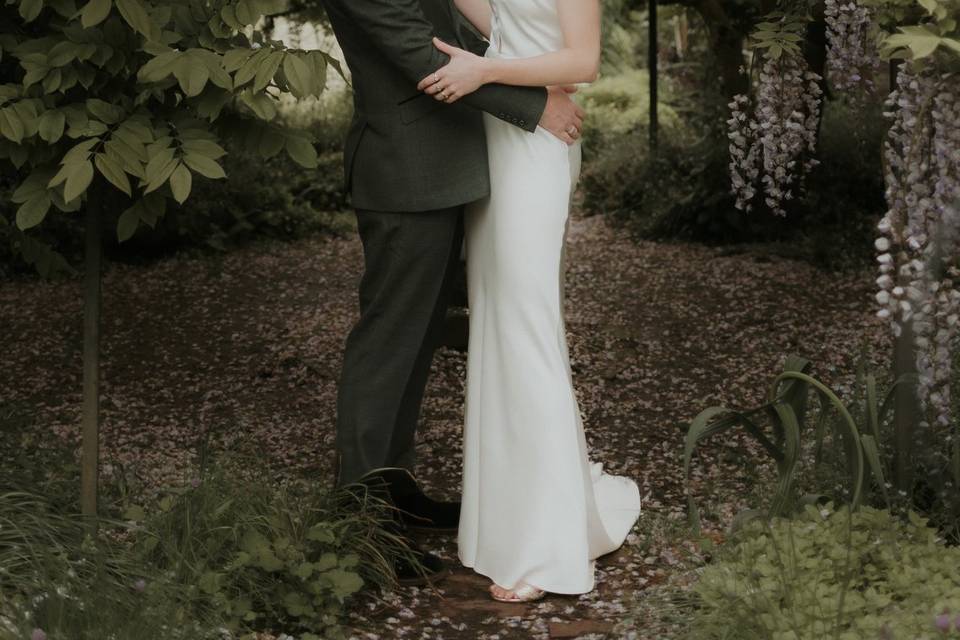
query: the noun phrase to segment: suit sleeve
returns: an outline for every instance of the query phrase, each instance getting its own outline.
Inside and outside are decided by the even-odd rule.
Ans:
[[[436,32],[434,26],[424,15],[418,0],[327,0],[350,18],[353,23],[370,38],[370,42],[398,67],[414,86],[427,76],[446,64],[449,58],[434,46],[432,40]],[[535,131],[546,105],[547,93],[543,87],[524,87],[490,84],[461,99],[467,105],[479,109],[528,131]]]

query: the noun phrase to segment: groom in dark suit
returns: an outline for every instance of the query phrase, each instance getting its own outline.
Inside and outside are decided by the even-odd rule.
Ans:
[[[482,55],[487,45],[470,27],[449,0],[323,0],[330,20],[352,74],[355,112],[344,151],[346,181],[356,212],[366,262],[359,294],[362,315],[347,339],[337,404],[337,487],[358,481],[386,487],[386,496],[401,509],[398,530],[404,536],[408,526],[456,532],[459,516],[459,502],[437,502],[424,495],[413,478],[415,434],[426,382],[444,319],[462,243],[464,205],[489,195],[490,185],[482,111],[532,132],[539,125],[570,143],[570,132],[581,128],[583,113],[562,90],[489,84],[451,105],[417,91],[418,82],[444,65],[449,59],[431,43],[434,36]],[[427,579],[445,572],[440,560],[409,542],[428,569]],[[397,566],[400,581],[415,583],[418,577],[409,565]]]

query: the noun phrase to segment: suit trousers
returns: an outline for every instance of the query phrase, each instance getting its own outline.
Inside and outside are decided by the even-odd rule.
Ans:
[[[347,337],[338,391],[336,444],[337,454],[335,486],[339,487],[356,481],[369,471],[382,467],[402,467],[413,471],[415,460],[415,439],[423,397],[434,353],[442,337],[447,308],[454,289],[463,240],[463,205],[451,208],[424,212],[387,212],[356,210],[357,222],[364,253],[364,271],[359,288],[360,318]]]

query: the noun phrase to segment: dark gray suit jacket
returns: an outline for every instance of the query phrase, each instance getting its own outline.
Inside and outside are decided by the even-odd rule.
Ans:
[[[535,130],[546,106],[546,89],[488,84],[452,105],[441,102],[416,90],[417,82],[447,63],[448,57],[433,46],[433,35],[482,55],[487,44],[469,30],[450,0],[324,0],[325,8],[352,75],[355,113],[344,147],[346,184],[356,208],[379,211],[426,211],[451,207],[489,195],[489,173],[482,110],[528,131]]]

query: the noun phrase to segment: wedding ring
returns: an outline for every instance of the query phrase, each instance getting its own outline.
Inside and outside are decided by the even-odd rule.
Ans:
[[[440,98],[445,101],[447,98],[445,91],[440,91],[439,94]]]

